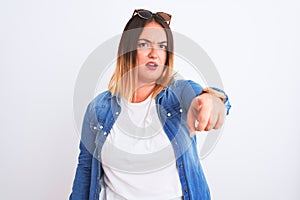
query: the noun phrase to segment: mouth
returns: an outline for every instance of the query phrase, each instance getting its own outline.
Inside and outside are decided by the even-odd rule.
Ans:
[[[154,70],[158,67],[158,64],[155,62],[150,62],[146,63],[146,65],[149,69]]]

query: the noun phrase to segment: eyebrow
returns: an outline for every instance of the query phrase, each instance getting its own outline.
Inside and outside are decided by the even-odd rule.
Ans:
[[[147,39],[141,38],[142,39],[138,39],[138,41],[143,40],[147,42],[152,43],[151,41]],[[168,42],[166,41],[161,41],[163,42],[158,42],[159,44],[166,43]]]

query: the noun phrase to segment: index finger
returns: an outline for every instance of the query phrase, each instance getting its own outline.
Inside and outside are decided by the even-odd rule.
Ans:
[[[197,127],[198,132],[199,131],[203,131],[208,124],[210,117],[211,113],[211,109],[207,106],[203,105],[202,107],[201,105],[200,111],[197,118],[198,118],[199,123]]]
[[[195,133],[196,130],[195,123],[196,122],[199,111],[196,109],[200,109],[198,108],[194,108],[191,104],[189,111],[188,109],[187,118],[187,125],[189,129],[190,135],[190,137],[193,137]]]

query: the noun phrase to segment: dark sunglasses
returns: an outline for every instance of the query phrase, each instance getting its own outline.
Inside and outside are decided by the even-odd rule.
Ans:
[[[141,18],[146,19],[150,19],[152,16],[156,16],[160,18],[169,25],[170,25],[171,15],[167,13],[162,12],[152,13],[151,11],[143,9],[136,9],[133,14],[132,17],[136,15],[137,15]]]

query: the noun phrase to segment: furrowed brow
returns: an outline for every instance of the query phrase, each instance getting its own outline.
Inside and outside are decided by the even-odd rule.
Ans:
[[[138,39],[138,41],[142,41],[141,40],[151,43],[151,41],[146,39],[140,38],[142,39]]]
[[[145,41],[150,43],[154,43],[153,42],[147,39],[141,38],[142,39],[138,39],[138,41],[142,41],[140,40]],[[163,42],[158,42],[158,44],[168,43],[166,42],[168,41],[161,41]]]

